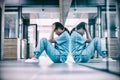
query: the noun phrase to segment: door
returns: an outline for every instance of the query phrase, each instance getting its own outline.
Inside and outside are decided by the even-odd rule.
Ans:
[[[27,45],[28,43],[27,47],[28,45],[27,58],[34,56],[33,55],[33,53],[35,48],[37,44],[37,24],[30,24],[28,27],[28,32]]]

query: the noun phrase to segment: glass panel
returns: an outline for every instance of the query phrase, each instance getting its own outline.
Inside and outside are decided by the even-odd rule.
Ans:
[[[2,24],[1,26],[2,20],[2,8],[0,6],[0,32],[2,32]],[[0,61],[2,57],[1,56],[2,50],[1,49],[1,44],[2,46],[1,41],[2,43],[1,38],[1,37],[3,33],[0,35]]]
[[[72,28],[76,26],[76,25],[82,21],[83,21],[89,24],[89,30],[92,37],[92,38],[97,37],[99,37],[101,40],[104,46],[109,47],[108,51],[109,56],[107,58],[103,58],[100,56],[96,55],[96,51],[95,53],[95,57],[92,58],[94,59],[90,59],[88,63],[78,63],[81,65],[96,69],[103,70],[107,70],[105,71],[109,70],[110,71],[119,73],[120,65],[119,61],[117,60],[119,57],[118,44],[117,46],[118,42],[118,34],[117,25],[116,21],[117,23],[116,8],[114,0],[111,8],[111,3],[113,2],[107,2],[108,8],[109,8],[107,12],[106,9],[106,4],[104,1],[103,4],[104,6],[99,5],[101,3],[98,3],[98,5],[100,6],[95,6],[96,4],[92,4],[94,5],[94,8],[91,4],[90,6],[85,5],[81,6],[83,5],[76,5],[73,7],[71,7],[66,21],[66,26],[68,26],[68,29],[71,31]],[[108,44],[108,37],[110,38]],[[112,1],[110,0],[104,0],[107,1]],[[107,13],[107,19],[106,17],[105,13],[106,15]],[[108,59],[110,61],[105,61]],[[73,0],[75,1],[77,0]],[[90,3],[92,3],[91,1]],[[98,9],[99,7],[99,11]],[[109,37],[108,35],[109,33]]]
[[[17,34],[18,20],[18,16],[17,12],[6,12],[5,15],[5,21],[4,34],[4,38],[17,38]]]
[[[109,17],[110,25],[109,23],[110,27],[110,37],[118,37],[118,32],[116,24],[116,19],[117,21],[116,16],[116,11],[110,11],[109,13]],[[106,25],[104,21],[105,21],[105,12],[103,10],[102,15],[102,20],[103,34],[102,33],[103,37],[107,37],[106,29]]]
[[[80,22],[84,22],[88,23],[89,27],[90,35],[91,33],[92,38],[96,37],[100,37],[99,34],[100,36],[100,32],[99,27],[97,21],[97,16],[98,12],[97,11],[97,7],[87,7],[88,6],[86,5],[83,6],[87,6],[85,7],[80,6],[76,7],[71,7],[69,11],[69,12],[66,22],[65,26],[67,26],[70,31],[75,27],[76,27],[76,24],[77,26]],[[96,55],[96,51],[94,57],[91,57],[94,59],[89,59],[91,60],[87,63],[79,63],[79,64],[84,66],[96,68],[101,69],[106,69],[106,62],[102,62],[102,60],[100,56],[99,58],[97,53]],[[72,56],[70,53],[70,58]],[[73,59],[70,60],[73,61]]]

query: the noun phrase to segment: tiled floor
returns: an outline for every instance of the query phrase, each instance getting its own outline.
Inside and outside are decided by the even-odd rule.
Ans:
[[[41,58],[40,61],[40,63],[36,64],[38,63],[25,63],[24,60],[14,60],[0,61],[0,80],[119,80],[120,77],[116,75],[111,74],[106,72],[101,71],[89,68],[90,67],[86,67],[82,65],[84,63],[80,64],[76,64],[72,62],[68,61],[65,63],[53,63],[47,58],[48,59],[44,58]],[[93,63],[91,64],[92,63],[86,63],[83,65],[89,65],[87,64],[93,65],[93,64],[95,65],[96,63],[95,64]],[[100,63],[99,66],[103,66],[104,65]]]

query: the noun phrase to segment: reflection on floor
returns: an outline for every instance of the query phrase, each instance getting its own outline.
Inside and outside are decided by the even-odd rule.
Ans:
[[[40,63],[36,64],[38,63],[25,63],[24,60],[16,60],[18,61],[14,60],[0,61],[0,80],[119,80],[120,77],[116,75],[101,71],[97,70],[84,66],[82,65],[87,65],[94,66],[95,64],[96,68],[98,66],[101,68],[105,68],[105,62],[101,63],[102,62],[97,63],[99,62],[93,63],[92,62],[86,63],[81,63],[77,64],[73,62],[70,60],[69,60],[65,63],[53,63],[46,57],[41,57],[40,59]]]

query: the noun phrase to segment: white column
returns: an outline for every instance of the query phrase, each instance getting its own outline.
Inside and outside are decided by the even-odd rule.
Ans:
[[[64,26],[65,24],[66,19],[68,15],[68,14],[72,1],[73,0],[59,0],[59,4],[60,14],[60,21]]]

